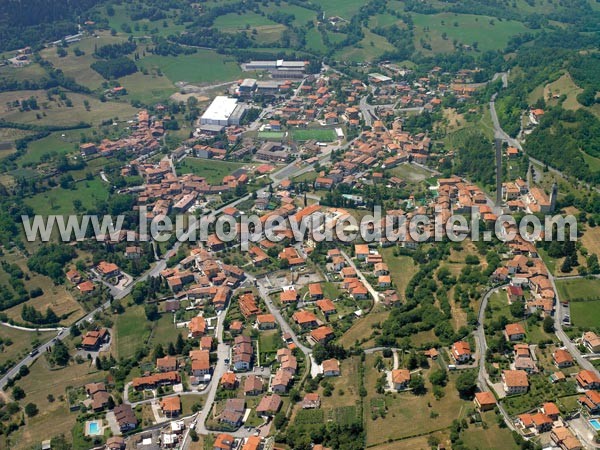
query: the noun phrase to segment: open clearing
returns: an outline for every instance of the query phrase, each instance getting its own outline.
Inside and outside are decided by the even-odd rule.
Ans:
[[[400,297],[404,300],[406,287],[411,279],[418,270],[417,266],[415,264],[413,259],[409,256],[399,255],[401,256],[394,256],[394,247],[390,247],[382,249],[381,253],[385,262],[388,266],[394,286]]]
[[[26,392],[26,396],[21,402],[21,407],[30,402],[37,404],[40,413],[36,416],[27,420],[27,426],[11,436],[11,449],[26,449],[39,445],[41,438],[48,435],[48,429],[55,435],[64,434],[69,441],[71,440],[71,430],[76,422],[77,412],[69,412],[66,400],[60,400],[60,396],[66,396],[66,388],[70,386],[77,387],[91,382],[102,381],[102,376],[87,360],[82,364],[73,364],[62,369],[52,370],[43,356],[35,361],[31,367],[31,373],[18,382],[18,386],[22,387]],[[50,403],[47,397],[51,393],[56,400]]]
[[[420,48],[420,39],[430,42],[433,53],[440,53],[452,51],[453,47],[453,40],[456,39],[459,43],[472,46],[475,42],[480,51],[495,50],[503,49],[507,44],[510,37],[514,35],[527,32],[528,28],[522,23],[517,21],[505,20],[500,21],[495,18],[486,16],[467,14],[444,13],[428,15],[412,13],[415,29],[415,45]],[[446,34],[446,40],[442,37]]]
[[[600,300],[590,301],[574,302],[570,303],[571,318],[574,325],[586,329],[597,328],[600,323]]]
[[[427,393],[418,397],[410,392],[392,393],[382,395],[376,393],[376,380],[384,374],[374,367],[376,355],[367,355],[365,365],[365,387],[368,393],[365,399],[365,414],[367,437],[367,446],[383,443],[392,440],[443,430],[450,426],[452,420],[461,418],[467,408],[471,406],[470,402],[460,399],[454,385],[455,374],[449,374],[449,383],[444,389],[445,395],[439,401],[433,397],[431,384],[426,381]],[[385,410],[385,417],[374,413],[372,406],[379,403]],[[438,414],[434,421],[431,417],[432,413]],[[427,374],[423,374],[427,381]]]
[[[234,58],[219,54],[210,50],[198,50],[195,54],[175,56],[163,56],[151,55],[139,60],[138,64],[140,68],[145,68],[149,71],[156,71],[156,69],[160,69],[172,83],[183,81],[193,83],[197,83],[224,82],[237,79],[242,76],[242,71],[238,64]],[[127,86],[125,82],[123,85]]]
[[[380,56],[387,51],[392,51],[395,49],[393,45],[383,37],[374,33],[367,28],[363,27],[364,38],[358,43],[352,47],[346,47],[336,53],[335,55],[337,59],[341,60],[357,62],[370,61]]]
[[[200,158],[188,157],[177,165],[177,174],[193,173],[201,177],[203,177],[211,184],[216,184],[221,183],[224,177],[231,174],[234,171],[244,166],[244,164],[231,162],[205,159]]]
[[[503,450],[516,450],[519,448],[516,444],[508,428],[500,428],[497,423],[496,415],[492,410],[481,414],[482,420],[488,426],[485,428],[481,426],[472,425],[460,435],[467,448],[476,448],[482,450],[496,450],[501,442]]]
[[[600,258],[600,226],[592,227],[588,226],[581,239],[582,244],[587,250],[591,254],[597,254]]]
[[[355,322],[339,340],[339,344],[347,348],[353,346],[357,341],[361,342],[364,338],[368,340],[360,346],[365,348],[372,347],[373,342],[370,338],[373,331],[373,325],[385,321],[389,315],[389,311],[382,310],[380,311],[372,311],[364,317],[356,320]]]
[[[91,96],[73,93],[68,93],[67,97],[72,101],[72,106],[67,106],[66,102],[61,100],[58,96],[54,96],[53,100],[48,100],[46,91],[16,91],[0,93],[0,118],[11,122],[40,125],[74,125],[80,122],[85,122],[93,124],[99,124],[104,120],[117,117],[121,119],[133,118],[138,111],[127,103],[114,101],[102,102]],[[35,97],[40,109],[27,111],[20,111],[18,107],[9,107],[8,104],[18,100],[24,100]],[[89,109],[84,105],[85,100],[89,105]]]
[[[56,187],[50,191],[41,193],[26,199],[25,202],[33,209],[36,214],[40,214],[46,216],[52,214],[58,214],[63,215],[72,213],[74,210],[73,201],[76,199],[80,200],[83,208],[88,209],[94,207],[98,201],[102,201],[108,199],[108,185],[98,178],[91,180],[86,180],[76,183],[75,189],[65,189],[61,187]]]
[[[561,300],[565,299],[571,301],[578,299],[595,299],[599,297],[600,293],[600,279],[575,279],[573,280],[557,280],[556,283],[559,294]]]
[[[112,348],[116,348],[117,358],[128,358],[133,356],[136,350],[146,342],[150,332],[150,324],[146,319],[143,307],[138,305],[126,309],[123,314],[117,316],[114,327],[115,331],[115,342]]]
[[[583,106],[577,101],[577,95],[583,91],[583,89],[579,88],[572,79],[571,75],[567,72],[555,81],[546,85],[543,92],[544,99],[548,104],[553,106],[558,103],[558,98],[564,95],[566,99],[563,103],[563,108],[570,110],[577,110]]]
[[[13,341],[11,345],[3,344],[0,348],[0,364],[4,364],[6,361],[11,360],[15,361],[23,357],[32,350],[32,343],[36,341],[43,342],[49,340],[51,336],[56,334],[53,332],[35,332],[19,330],[5,326],[0,326],[0,338],[4,341],[8,340]]]

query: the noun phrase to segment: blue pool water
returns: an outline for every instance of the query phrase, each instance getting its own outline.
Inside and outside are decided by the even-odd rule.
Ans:
[[[99,430],[99,424],[96,422],[91,422],[89,425],[89,433],[92,434],[98,434]]]
[[[596,431],[600,431],[600,420],[596,419],[593,419],[589,421],[592,426]]]

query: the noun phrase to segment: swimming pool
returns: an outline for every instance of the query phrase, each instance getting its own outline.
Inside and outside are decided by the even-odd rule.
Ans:
[[[101,425],[100,421],[94,420],[96,421],[91,421],[87,422],[87,435],[90,436],[98,435],[102,433]]]
[[[589,421],[592,426],[596,431],[600,431],[600,420],[596,419],[593,419]]]

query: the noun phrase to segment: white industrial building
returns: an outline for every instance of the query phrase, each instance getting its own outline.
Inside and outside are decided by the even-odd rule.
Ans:
[[[224,96],[217,96],[201,117],[200,122],[201,125],[220,126],[239,125],[245,111],[244,105],[238,104],[237,99]]]

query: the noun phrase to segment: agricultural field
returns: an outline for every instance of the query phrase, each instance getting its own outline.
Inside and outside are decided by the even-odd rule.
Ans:
[[[212,160],[199,158],[187,157],[177,165],[177,174],[193,173],[198,176],[203,177],[211,184],[217,184],[221,183],[224,177],[231,174],[234,171],[244,166],[244,164],[224,161]]]
[[[580,299],[582,300],[597,299],[600,291],[600,280],[596,279],[576,279],[572,280],[557,280],[556,284],[560,300],[565,299],[571,301]]]
[[[141,71],[119,79],[120,84],[126,88],[128,94],[125,98],[129,101],[136,100],[147,104],[151,104],[164,100],[177,91],[173,83],[164,75],[158,75],[155,70],[145,76]]]
[[[37,91],[16,91],[0,93],[0,119],[12,122],[28,124],[66,126],[75,125],[82,122],[98,125],[104,120],[113,118],[128,119],[133,118],[138,111],[129,104],[117,101],[102,102],[92,96],[68,92],[67,97],[73,104],[68,106],[67,100],[61,100],[59,96],[54,95],[52,100],[48,99],[46,91]],[[39,109],[21,111],[19,107],[7,106],[17,100],[27,99],[36,98]]]
[[[353,47],[347,47],[335,53],[335,57],[340,60],[346,61],[359,62],[370,61],[378,57],[387,51],[394,51],[394,46],[383,37],[375,34],[367,28],[363,27],[364,38]]]
[[[84,311],[81,305],[75,299],[72,294],[65,285],[55,285],[51,279],[45,276],[29,271],[26,258],[19,254],[11,253],[13,254],[5,254],[4,259],[9,263],[18,265],[25,276],[29,277],[25,283],[26,289],[31,290],[37,288],[42,289],[44,295],[30,299],[23,303],[11,307],[3,311],[9,318],[22,323],[21,312],[24,305],[31,306],[44,313],[49,306],[59,317],[63,315],[69,315],[63,322],[63,325],[70,325],[84,315]],[[5,284],[9,282],[8,276],[5,271],[0,271],[0,283]],[[26,346],[31,340],[31,338],[27,340]]]
[[[77,199],[81,201],[83,208],[88,209],[94,207],[98,201],[106,200],[108,196],[109,185],[99,178],[91,180],[84,180],[76,183],[74,189],[65,189],[61,187],[57,187],[49,191],[37,194],[33,197],[28,198],[24,201],[33,209],[36,214],[41,214],[45,216],[53,214],[56,215],[64,215],[72,213],[74,210],[73,201]]]
[[[243,75],[240,67],[236,60],[232,57],[222,55],[210,50],[198,50],[196,54],[173,56],[167,56],[151,55],[141,58],[138,63],[139,69],[146,69],[150,72],[156,72],[158,68],[173,83],[181,82],[198,83],[224,82],[238,79]],[[127,87],[126,83],[122,84]]]
[[[445,394],[439,401],[433,397],[431,384],[426,381],[427,392],[423,395],[417,396],[410,392],[382,394],[376,394],[376,381],[382,374],[374,366],[376,355],[367,355],[365,366],[365,387],[368,393],[365,399],[365,405],[378,405],[376,414],[373,408],[365,407],[365,414],[367,437],[367,446],[382,444],[391,440],[401,439],[446,429],[454,419],[461,419],[472,403],[459,398],[458,393],[454,386],[454,379],[457,375],[451,373],[449,383],[444,389]],[[423,375],[427,379],[427,369]],[[411,426],[407,427],[408,422]]]
[[[68,76],[74,78],[76,82],[93,90],[99,89],[106,80],[98,73],[89,66],[97,60],[93,55],[95,49],[105,45],[119,43],[126,41],[125,36],[113,36],[112,37],[108,31],[99,33],[97,38],[91,37],[85,38],[67,48],[67,55],[63,57],[59,57],[55,48],[50,48],[42,50],[40,54],[42,58],[50,62],[56,67],[60,68]],[[75,56],[74,49],[78,48],[86,54],[79,56]]]
[[[584,329],[598,328],[600,323],[600,298],[599,300],[583,301],[570,302],[571,319],[572,323],[577,326]]]
[[[214,26],[224,32],[233,33],[238,33],[244,31],[252,35],[253,39],[262,44],[270,44],[278,41],[286,27],[269,19],[265,16],[250,12],[243,14],[243,15],[232,13],[220,16],[215,20]]]
[[[347,20],[350,20],[364,4],[364,2],[360,0],[315,0],[314,3],[321,5],[321,6],[326,17],[337,16]]]
[[[403,300],[406,287],[411,279],[418,270],[418,268],[415,264],[413,259],[409,256],[395,256],[393,247],[383,248],[381,252],[384,260],[388,266],[394,287],[397,291]]]
[[[489,411],[481,414],[482,421],[487,425],[485,427],[478,425],[470,425],[469,428],[461,433],[461,437],[465,445],[469,448],[477,448],[481,450],[494,450],[498,448],[499,443],[502,443],[502,448],[508,450],[518,450],[519,448],[515,442],[508,428],[500,428],[497,423],[497,418],[495,412]]]
[[[389,314],[389,311],[381,310],[374,310],[370,312],[366,316],[356,320],[354,323],[339,340],[338,343],[346,348],[354,346],[357,341],[361,342],[364,338],[367,341],[360,346],[364,348],[374,347],[374,340],[370,338],[373,331],[373,326],[382,322],[385,321]]]
[[[415,44],[419,49],[421,38],[432,46],[431,53],[444,53],[453,51],[453,40],[457,40],[461,44],[473,46],[477,42],[477,49],[481,51],[494,50],[501,50],[506,46],[510,37],[530,30],[522,23],[517,21],[501,20],[492,17],[466,14],[442,13],[432,15],[412,14],[415,27]]]
[[[4,364],[9,360],[15,361],[27,355],[38,342],[41,343],[46,342],[56,334],[53,332],[45,332],[25,331],[12,328],[5,326],[0,326],[0,338],[4,343],[0,347],[0,365]],[[10,341],[10,346],[5,342]]]
[[[64,434],[70,441],[71,437],[71,430],[76,422],[77,412],[69,412],[65,397],[67,386],[75,387],[102,380],[102,375],[97,372],[94,366],[87,361],[81,364],[74,363],[64,368],[54,369],[49,366],[45,358],[41,357],[36,360],[30,368],[30,374],[16,384],[24,389],[26,396],[21,402],[21,407],[30,402],[37,405],[40,413],[34,417],[27,419],[27,427],[21,429],[10,437],[11,442],[8,448],[15,449],[27,449],[39,445],[41,436],[47,436],[48,430],[52,430],[53,435]],[[55,399],[52,403],[47,399],[50,393]]]
[[[280,5],[274,3],[267,6],[263,6],[261,9],[267,14],[271,14],[278,11],[285,11],[286,14],[290,14],[294,15],[294,19],[291,23],[295,26],[302,26],[309,22],[314,21],[317,16],[317,12],[303,7],[291,4],[283,1]]]
[[[319,142],[331,142],[336,140],[337,136],[334,130],[330,129],[307,129],[305,130],[295,130],[291,131],[292,137],[295,141],[299,141],[299,142],[311,140],[315,140]]]
[[[591,254],[595,254],[600,256],[600,226],[592,227],[588,226],[581,237],[581,241],[586,250]]]
[[[144,345],[151,331],[151,325],[146,319],[143,307],[138,305],[126,309],[124,313],[118,316],[115,321],[114,330],[114,341],[113,346],[116,350],[116,356],[119,358],[128,358],[133,356],[138,348]],[[139,324],[144,324],[141,328]]]

